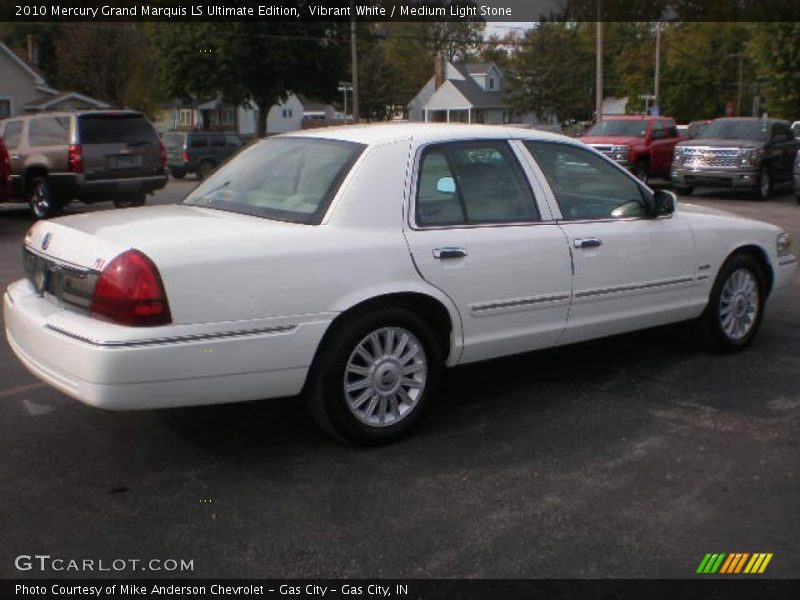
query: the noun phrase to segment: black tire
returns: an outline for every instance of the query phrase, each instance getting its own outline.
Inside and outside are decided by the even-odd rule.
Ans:
[[[772,184],[772,180],[770,176],[769,169],[766,165],[761,167],[759,174],[758,183],[755,193],[758,200],[765,201],[769,198],[773,188]]]
[[[675,186],[674,189],[677,194],[684,196],[690,196],[693,192],[694,188],[690,186]]]
[[[199,165],[198,169],[195,174],[196,178],[200,180],[207,178],[213,171],[215,167],[214,163],[208,160],[203,160]]]
[[[637,160],[633,167],[632,171],[634,175],[641,181],[645,184],[649,183],[648,182],[649,174],[649,161],[642,159]]]
[[[796,195],[795,198],[796,198],[796,202],[800,205],[800,195]]]
[[[314,362],[304,394],[305,405],[312,417],[323,430],[334,436],[357,444],[374,445],[389,443],[407,434],[421,418],[439,384],[443,361],[440,348],[431,329],[424,321],[408,310],[388,308],[362,314],[345,323],[334,327],[329,333]],[[394,424],[370,425],[359,419],[349,405],[345,393],[348,363],[356,356],[356,349],[371,333],[384,331],[388,327],[401,329],[411,333],[421,344],[427,366],[423,387],[413,406]],[[372,394],[362,406],[366,406],[378,394]]]
[[[46,219],[52,217],[60,211],[61,206],[59,202],[54,198],[48,182],[46,176],[34,176],[28,183],[28,202],[31,213],[35,219]]]
[[[170,174],[173,178],[178,179],[182,179],[186,176],[186,171],[182,169],[176,168],[171,168],[170,170]]]
[[[117,196],[113,201],[114,206],[119,209],[137,207],[143,206],[146,202],[146,193],[142,192],[138,192],[140,193],[125,194]]]
[[[725,262],[720,270],[711,292],[708,304],[704,312],[698,320],[698,330],[701,339],[707,347],[712,350],[725,353],[731,353],[741,351],[749,345],[759,330],[763,317],[766,298],[767,283],[763,269],[757,260],[746,254],[734,254]],[[740,270],[751,274],[756,285],[757,308],[751,324],[745,334],[740,337],[735,337],[729,334],[723,326],[722,303],[723,291],[727,282]],[[735,305],[730,310],[736,314],[735,301],[729,304]]]

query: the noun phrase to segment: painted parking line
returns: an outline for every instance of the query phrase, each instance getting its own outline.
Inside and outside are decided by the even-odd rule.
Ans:
[[[8,397],[12,396],[32,390],[47,387],[47,384],[40,382],[28,384],[5,390],[0,391],[0,398]]]

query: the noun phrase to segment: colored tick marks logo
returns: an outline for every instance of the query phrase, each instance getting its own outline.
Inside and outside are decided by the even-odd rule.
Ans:
[[[696,570],[696,574],[762,574],[773,557],[773,553],[707,553]]]

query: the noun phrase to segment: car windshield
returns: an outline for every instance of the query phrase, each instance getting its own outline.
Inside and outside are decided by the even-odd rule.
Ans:
[[[698,135],[698,139],[741,139],[763,141],[769,137],[769,122],[767,121],[752,119],[720,119],[714,121],[703,131]]]
[[[364,148],[361,144],[341,141],[299,137],[295,138],[275,138],[258,142],[224,165],[185,199],[183,203],[188,204],[294,222],[310,224],[320,223],[334,194]]]
[[[588,130],[587,135],[592,136],[616,136],[645,137],[646,134],[647,122],[642,120],[615,120],[604,120],[596,124]]]

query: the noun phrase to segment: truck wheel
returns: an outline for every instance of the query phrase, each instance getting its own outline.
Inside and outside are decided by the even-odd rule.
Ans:
[[[173,178],[180,179],[184,178],[186,174],[186,171],[182,169],[176,168],[171,168],[170,170],[170,174]]]
[[[698,327],[701,338],[710,349],[725,353],[737,352],[745,348],[755,336],[761,324],[766,296],[766,280],[761,265],[752,257],[745,254],[734,254],[722,266],[712,289],[706,309],[698,321]]]
[[[767,166],[762,166],[759,175],[757,191],[756,189],[758,199],[763,201],[768,199],[772,189],[772,182],[769,174],[769,170]]]
[[[46,219],[57,213],[59,209],[59,205],[54,198],[46,177],[42,176],[38,176],[31,179],[28,185],[29,189],[29,204],[32,215],[37,219]]]
[[[406,434],[420,418],[437,386],[443,362],[437,342],[429,326],[412,312],[400,308],[379,310],[359,316],[339,326],[320,350],[304,394],[307,408],[314,419],[326,432],[353,442],[372,445],[390,442]]]
[[[645,160],[641,159],[636,161],[633,168],[633,174],[641,181],[646,184],[648,183],[649,169],[649,163]]]
[[[114,198],[113,203],[116,208],[127,208],[143,206],[146,202],[146,195],[143,191],[138,193],[124,194]]]

